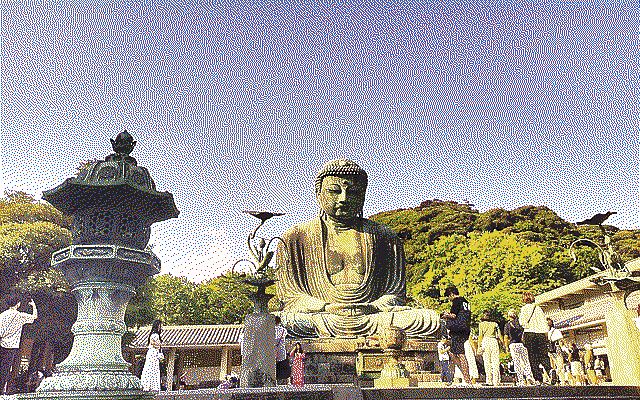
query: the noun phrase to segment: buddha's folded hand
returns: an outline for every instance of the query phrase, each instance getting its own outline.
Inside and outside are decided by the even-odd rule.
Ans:
[[[327,305],[324,310],[330,313],[341,316],[357,316],[371,314],[376,313],[380,311],[377,307],[372,304],[368,303],[357,303],[351,304],[337,303],[333,303]]]

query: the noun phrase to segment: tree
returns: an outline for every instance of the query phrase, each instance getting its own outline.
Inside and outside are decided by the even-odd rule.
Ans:
[[[405,239],[405,252],[407,264],[407,292],[410,305],[444,310],[449,302],[440,296],[447,284],[455,284],[471,300],[474,319],[485,308],[495,309],[501,313],[519,304],[521,291],[529,290],[539,293],[588,276],[599,266],[598,255],[594,248],[577,247],[578,260],[574,262],[569,251],[570,243],[582,237],[602,243],[602,231],[597,226],[578,226],[564,220],[546,206],[526,206],[511,210],[497,208],[480,213],[469,204],[459,204],[451,201],[429,200],[414,208],[384,212],[374,215],[372,219],[388,225]],[[611,226],[605,226],[606,231],[613,234],[612,241],[624,261],[640,256],[640,231],[623,231]]]
[[[22,279],[27,279],[29,274],[49,270],[52,253],[69,245],[71,241],[70,224],[70,219],[48,204],[36,201],[33,197],[21,192],[7,192],[4,198],[0,199],[0,281],[4,284],[0,285],[0,294],[4,294],[13,288]]]
[[[183,277],[178,277],[168,274],[158,275],[151,278],[137,290],[136,294],[128,306],[125,320],[128,326],[137,327],[148,325],[155,319],[161,319],[163,323],[171,325],[204,324],[230,324],[241,323],[244,318],[252,309],[252,304],[247,294],[254,289],[242,281],[245,275],[229,272],[218,277],[213,278],[198,284],[191,282]]]
[[[165,324],[172,325],[183,325],[197,323],[192,319],[193,313],[192,309],[193,305],[194,293],[196,285],[183,277],[178,277],[167,274],[156,276],[149,280],[149,285],[151,304],[151,308],[154,319],[161,319]]]
[[[241,324],[245,316],[251,312],[253,306],[248,296],[249,292],[255,289],[241,280],[245,277],[241,274],[229,272],[221,276],[203,282],[197,286],[194,292],[193,316],[192,319],[196,320],[201,324]]]
[[[55,364],[61,361],[69,354],[72,341],[71,327],[76,318],[76,302],[60,272],[51,268],[50,262],[52,253],[69,245],[71,241],[71,219],[63,214],[47,203],[36,201],[33,197],[22,192],[6,192],[4,197],[0,199],[0,295],[5,295],[11,291],[26,292],[24,296],[33,298],[39,308],[39,317],[34,324],[27,325],[23,331],[23,336],[33,340],[33,344],[28,372],[43,368],[46,349],[52,349]]]

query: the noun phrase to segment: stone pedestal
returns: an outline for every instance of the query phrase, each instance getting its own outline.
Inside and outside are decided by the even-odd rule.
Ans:
[[[275,365],[275,324],[273,315],[264,312],[260,313],[253,312],[246,317],[244,321],[244,328],[242,348],[242,360],[240,380],[240,386],[246,388],[276,386]]]
[[[124,318],[127,303],[135,289],[127,285],[95,282],[80,284],[73,289],[78,305],[78,318],[73,327],[74,341],[71,351],[67,359],[57,365],[55,375],[44,380],[37,390],[42,391],[87,390],[141,390],[140,380],[129,373],[129,364],[123,359],[121,349],[121,339],[126,330]]]
[[[267,287],[273,285],[274,281],[266,278],[252,277],[244,282],[257,287],[256,292],[250,294],[250,298],[254,304],[254,311],[245,318],[242,342],[242,358],[240,382],[240,386],[244,388],[269,387],[276,385],[275,363],[275,320],[273,315],[268,312],[268,302],[274,295],[264,293]]]
[[[294,341],[300,341],[306,356],[305,361],[305,383],[314,384],[358,384],[364,386],[372,386],[374,378],[379,378],[388,357],[376,342],[362,338],[351,339],[343,338],[322,338],[318,339],[290,340],[290,347]],[[424,376],[431,380],[431,373],[422,371],[432,371],[435,367],[437,341],[426,341],[408,340],[399,355],[399,360],[413,376],[420,377]]]
[[[624,300],[624,291],[614,289],[610,294],[608,311],[605,315],[605,319],[607,331],[607,346],[610,369],[613,384],[620,385],[640,385],[640,333],[631,315],[631,311],[627,309]]]
[[[387,349],[383,351],[386,357],[386,361],[380,373],[380,378],[374,379],[374,387],[379,388],[389,387],[392,388],[404,388],[409,387],[413,382],[413,386],[418,385],[416,381],[411,382],[409,373],[404,366],[398,360],[402,352],[401,350]]]

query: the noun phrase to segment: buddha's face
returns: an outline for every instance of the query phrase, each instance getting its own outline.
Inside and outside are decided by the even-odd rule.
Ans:
[[[353,219],[361,213],[364,203],[366,187],[360,182],[350,177],[334,176],[326,176],[322,182],[321,189],[317,197],[319,205],[329,217],[339,221],[348,221]]]

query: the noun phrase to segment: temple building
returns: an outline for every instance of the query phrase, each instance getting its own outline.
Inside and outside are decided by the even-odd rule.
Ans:
[[[162,333],[162,348],[165,358],[163,362],[162,377],[163,386],[173,390],[183,388],[205,388],[216,387],[221,380],[228,374],[240,374],[241,357],[239,340],[243,329],[243,325],[187,325],[185,326],[163,326]],[[125,357],[132,365],[135,372],[139,373],[142,369],[147,348],[150,327],[144,327],[137,331],[136,335],[125,351]]]
[[[640,303],[640,291],[630,292],[617,301],[610,284],[601,282],[609,271],[604,271],[541,294],[536,297],[536,303],[540,305],[547,316],[554,320],[555,326],[560,329],[569,343],[576,343],[581,350],[585,344],[592,344],[594,355],[603,357],[607,365],[607,374],[615,384],[639,384],[640,381],[630,382],[639,378],[629,374],[629,364],[632,352],[629,345],[640,343],[640,329],[636,327],[634,321],[638,316],[637,310]],[[640,275],[640,258],[624,264],[634,276]],[[616,302],[623,307],[622,314],[626,316],[625,320],[613,311]]]

